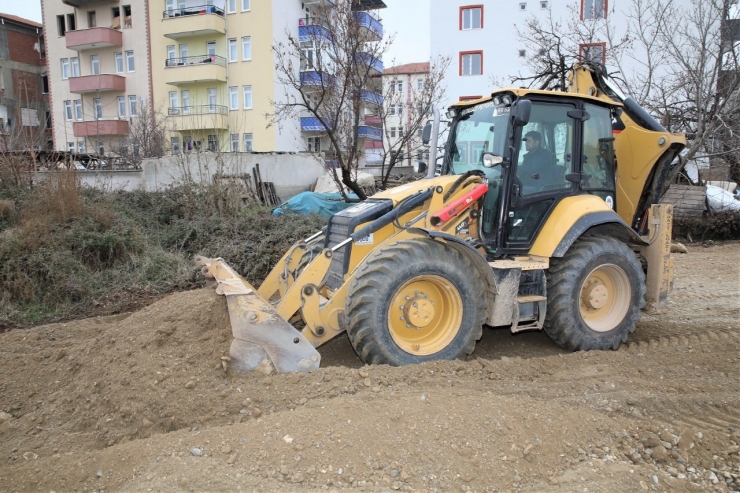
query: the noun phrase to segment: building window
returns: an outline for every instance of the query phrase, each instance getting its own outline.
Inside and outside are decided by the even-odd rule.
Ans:
[[[69,59],[67,58],[62,58],[61,61],[61,71],[62,79],[65,80],[69,78],[70,76],[70,66]]]
[[[608,0],[581,0],[581,20],[590,19],[605,19],[608,6]]]
[[[251,133],[244,133],[243,135],[244,147],[244,152],[252,152],[253,150],[253,134]]]
[[[80,75],[80,68],[79,61],[78,57],[72,57],[74,58],[70,58],[71,66],[71,76],[74,77],[79,77]]]
[[[49,90],[48,74],[44,72],[41,76],[42,80],[42,93],[44,94],[48,94]]]
[[[549,6],[549,2],[546,0],[544,0],[540,2],[541,9],[547,9]]]
[[[236,62],[237,60],[237,42],[236,38],[233,38],[228,40],[228,52],[229,62]]]
[[[123,96],[118,96],[118,117],[121,118],[125,118],[126,116],[126,108],[125,97]]]
[[[606,43],[602,42],[603,43],[579,44],[579,54],[581,61],[591,61],[600,63],[605,64],[605,55]]]
[[[68,121],[73,121],[72,102],[71,100],[65,100],[64,103],[65,120]]]
[[[395,105],[390,105],[389,108],[389,115],[394,115],[396,114],[396,110]]]
[[[86,153],[86,148],[85,141],[83,140],[79,140],[77,144],[79,153]]]
[[[75,100],[74,103],[75,117],[77,121],[82,121],[83,119],[82,100]]]
[[[37,127],[40,126],[37,109],[25,108],[21,108],[21,123],[23,127],[29,126],[33,126]]]
[[[115,69],[117,74],[122,74],[124,71],[123,57],[123,53],[122,52],[118,52],[114,54],[115,58]]]
[[[243,93],[244,109],[252,109],[252,86],[250,85],[248,86],[243,86]]]
[[[175,58],[175,45],[168,45],[167,48],[167,60],[171,60]],[[170,65],[166,62],[166,66]],[[122,61],[121,63],[121,70],[122,68]],[[115,54],[118,55],[120,54]]]
[[[468,6],[460,7],[460,30],[483,29],[483,5],[476,5],[474,6]]]
[[[403,81],[397,81],[397,91],[399,92],[403,92]]]
[[[137,99],[135,95],[130,95],[128,96],[129,100],[129,113],[131,117],[136,117],[137,115]]]
[[[250,0],[241,0],[241,10],[244,11],[248,11],[251,9]]]
[[[67,147],[67,152],[74,153],[75,151],[75,142],[69,142],[67,143],[68,149]]]
[[[424,83],[423,79],[418,79],[417,84],[417,89],[422,92]]]
[[[251,37],[247,36],[246,37],[242,37],[242,44],[243,60],[251,60],[252,58],[251,39]]]
[[[520,11],[526,11],[526,6],[527,6],[526,2],[523,2],[519,4],[519,7]]]
[[[98,119],[102,119],[102,112],[103,108],[102,105],[102,101],[100,98],[96,98],[93,100],[94,104],[95,118]]]
[[[229,109],[232,110],[237,110],[238,108],[238,87],[234,86],[230,86],[232,87],[229,87]]]
[[[395,138],[397,134],[397,128],[395,127],[390,127],[390,136],[391,138]]]
[[[215,152],[218,150],[218,140],[217,135],[209,135],[207,136],[208,144],[208,150]]]
[[[134,72],[134,67],[135,69],[134,62],[134,52],[132,51],[126,51],[127,71],[130,72]]]
[[[91,55],[90,59],[91,61],[91,74],[94,75],[99,75],[100,73],[100,66],[99,59],[98,55]]]
[[[522,49],[520,49],[519,52],[519,57],[526,57],[526,50]]]
[[[104,145],[102,141],[97,141],[97,146],[98,154],[102,156],[103,155],[105,154],[104,147]]]
[[[72,31],[76,30],[76,25],[75,14],[73,13],[69,13],[71,14],[67,14],[67,29],[68,31]]]
[[[96,20],[96,12],[94,11],[89,11],[87,12],[88,22],[88,28],[93,28],[97,27]]]
[[[314,137],[308,137],[307,140],[307,148],[308,152],[320,152],[321,148],[320,141],[320,137],[316,136]]]
[[[188,45],[186,44],[180,44],[179,46],[180,58],[187,58],[188,56]]]
[[[403,104],[398,104],[397,109],[397,115],[399,116],[403,116],[404,113]]]
[[[65,36],[66,30],[66,26],[65,19],[64,15],[57,15],[57,20],[58,36],[63,37],[61,36]]]
[[[214,41],[210,41],[206,43],[206,53],[207,55],[212,56],[216,55],[216,42]]]
[[[231,152],[239,152],[239,138],[238,134],[230,134],[230,148]]]
[[[473,52],[460,52],[460,75],[466,76],[467,75],[482,75],[483,57],[483,51],[477,51]]]
[[[180,154],[180,150],[179,137],[171,137],[171,146],[172,154],[174,155],[178,155]]]
[[[181,92],[181,96],[183,109],[183,113],[185,114],[189,114],[191,109],[190,107],[190,103],[189,90],[182,90]]]
[[[124,19],[123,26],[124,28],[128,28],[132,27],[132,23],[131,6],[129,5],[124,5],[123,8],[123,13]]]
[[[45,113],[46,119],[46,129],[50,129],[52,128],[52,124],[51,113],[48,109]]]
[[[171,109],[178,108],[179,104],[178,103],[178,92],[176,91],[170,91],[169,94],[169,108]],[[174,112],[170,112],[171,115]]]
[[[230,13],[235,13],[236,11],[236,0],[227,0],[227,12]]]

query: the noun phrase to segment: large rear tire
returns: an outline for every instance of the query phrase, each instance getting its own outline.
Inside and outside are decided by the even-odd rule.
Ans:
[[[364,262],[349,288],[346,306],[349,339],[360,358],[368,364],[408,365],[434,360],[450,360],[464,357],[473,352],[477,340],[481,337],[486,310],[485,287],[474,265],[463,255],[453,248],[433,240],[413,239],[399,242],[384,248],[373,254]]]
[[[617,349],[635,329],[645,303],[645,277],[639,259],[629,247],[616,239],[600,236],[588,236],[578,240],[562,258],[552,260],[546,274],[548,301],[544,329],[554,342],[564,348],[572,350],[594,350]]]

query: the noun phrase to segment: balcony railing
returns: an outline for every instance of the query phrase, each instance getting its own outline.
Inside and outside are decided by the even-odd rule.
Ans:
[[[381,94],[366,90],[362,90],[360,94],[361,99],[365,102],[374,105],[378,106],[382,106],[384,99],[382,94]]]
[[[165,60],[165,67],[169,68],[205,64],[214,64],[226,67],[226,59],[223,57],[215,55],[201,55],[199,56],[194,56],[178,58],[170,58]]]
[[[358,127],[358,137],[362,139],[375,140],[382,140],[382,129],[363,125]]]
[[[303,3],[306,7],[311,6],[315,6],[332,7],[336,5],[336,0],[304,0]]]
[[[364,121],[365,125],[378,128],[382,128],[382,118],[379,116],[365,116]]]
[[[112,119],[101,119],[73,123],[73,133],[75,137],[86,137],[110,135],[127,135],[129,132],[129,121],[116,118]]]
[[[224,11],[220,8],[210,5],[201,5],[197,6],[193,6],[171,9],[163,11],[163,18],[167,19],[169,18],[194,15],[215,14],[222,16],[224,16]]]
[[[99,74],[69,78],[70,93],[80,94],[113,91],[122,92],[126,90],[126,80],[123,76],[115,74]]]
[[[373,71],[377,72],[378,74],[382,74],[384,69],[382,61],[374,57],[370,53],[364,52],[358,52],[355,56],[356,63],[363,64],[367,66]]]
[[[367,40],[378,41],[383,38],[383,27],[377,18],[369,13],[370,12],[355,12],[354,17],[359,24],[365,31],[370,39]]]
[[[103,48],[115,46],[122,46],[122,33],[117,30],[105,27],[97,27],[83,30],[67,31],[65,38],[67,48],[78,51]]]
[[[197,115],[220,114],[228,114],[228,110],[227,106],[219,105],[192,105],[194,106],[173,107],[168,109],[168,115],[172,116],[183,115]]]
[[[324,87],[330,87],[336,84],[337,81],[336,77],[330,74],[313,70],[300,71],[300,82],[302,87],[309,87],[313,86]]]
[[[325,132],[327,128],[332,126],[333,124],[331,120],[323,118],[318,118],[312,115],[302,115],[300,119],[301,127],[301,131],[306,132]]]
[[[302,18],[299,21],[299,41],[303,42],[308,41],[317,38],[322,38],[326,40],[331,40],[332,36],[329,30],[322,26],[313,24],[309,25],[300,24],[304,22]]]

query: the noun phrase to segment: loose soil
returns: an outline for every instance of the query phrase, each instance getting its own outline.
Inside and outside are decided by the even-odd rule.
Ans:
[[[408,367],[362,366],[344,335],[321,348],[322,369],[308,373],[285,375],[232,375],[224,359],[231,340],[225,299],[208,288],[170,295],[135,313],[43,326],[0,334],[0,491],[291,491],[320,489],[370,491],[739,491],[740,466],[740,242],[711,247],[693,246],[686,255],[676,255],[676,282],[667,313],[645,313],[634,335],[618,351],[569,353],[557,347],[541,331],[512,335],[508,330],[488,329],[469,361],[441,362]]]

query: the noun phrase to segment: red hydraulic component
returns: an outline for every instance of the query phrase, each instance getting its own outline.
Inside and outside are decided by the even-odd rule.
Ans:
[[[433,215],[430,221],[433,227],[439,226],[456,216],[469,207],[485,194],[488,190],[488,185],[484,183],[475,186],[463,196],[454,202],[445,207],[437,213]]]

